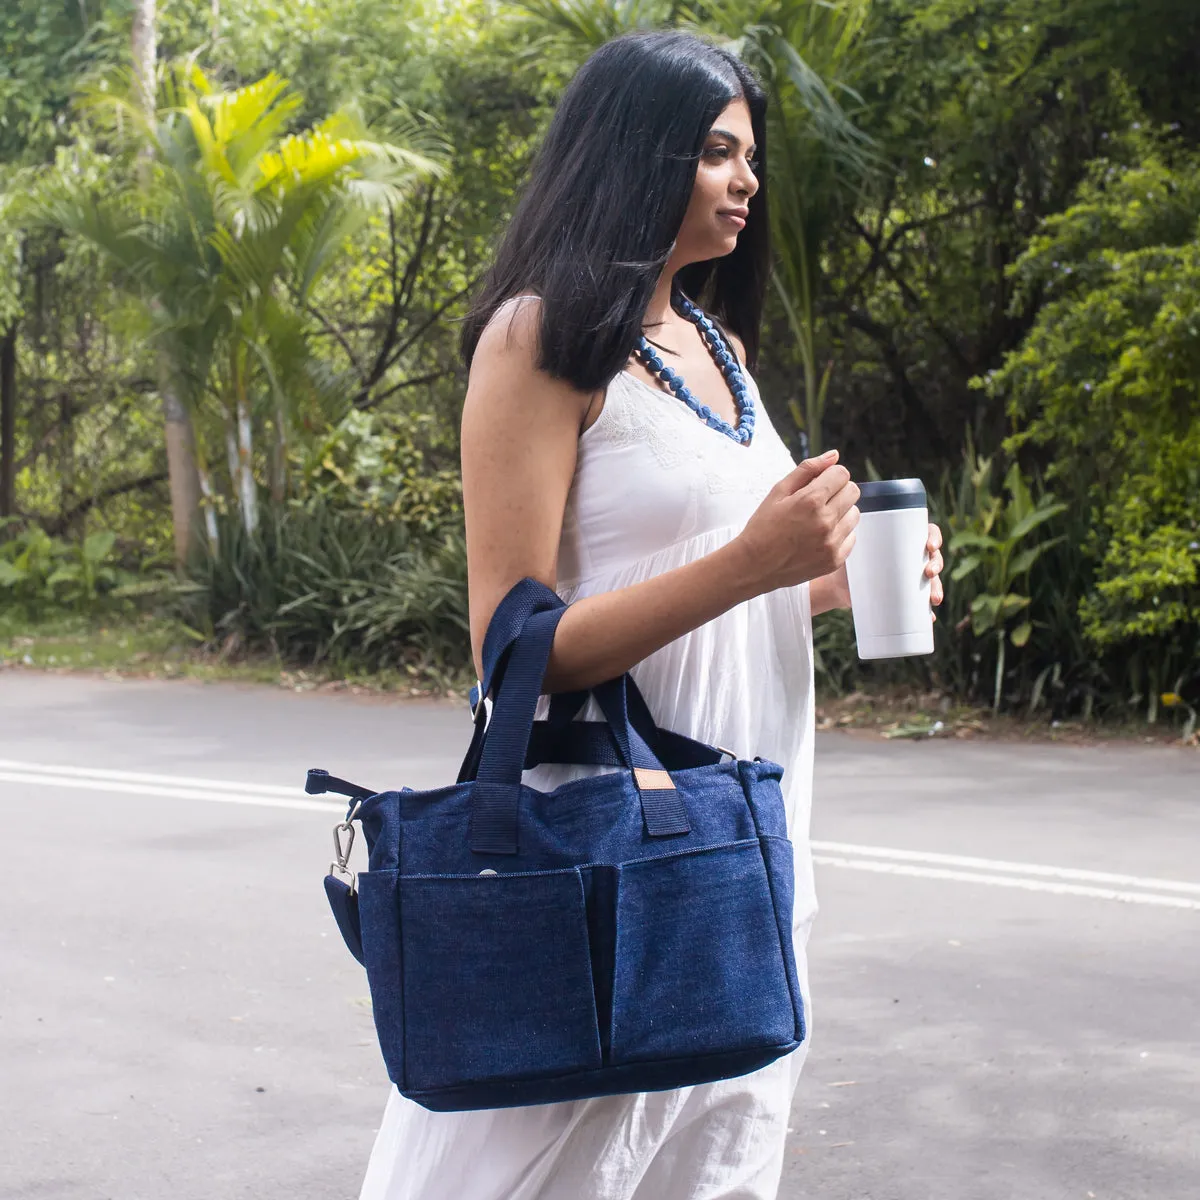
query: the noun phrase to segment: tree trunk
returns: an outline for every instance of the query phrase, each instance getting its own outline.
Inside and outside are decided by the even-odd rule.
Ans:
[[[131,53],[134,76],[137,84],[141,106],[149,117],[154,113],[156,105],[156,0],[134,0],[134,7],[131,37]]]
[[[258,523],[257,494],[253,470],[253,445],[252,428],[249,410],[245,400],[239,396],[237,407],[238,450],[239,462],[239,495],[244,527],[247,534],[252,534],[256,531]]]
[[[165,435],[176,557],[177,563],[184,564],[190,551],[200,504],[200,481],[196,461],[193,427],[188,413],[170,386],[164,383],[162,389]]]
[[[74,409],[69,392],[65,390],[59,395],[58,443],[60,510],[60,519],[74,509],[75,477],[75,444]],[[68,523],[64,522],[64,528],[69,537],[74,532]]]
[[[15,515],[15,445],[17,400],[16,381],[16,361],[17,325],[15,321],[0,339],[0,518]]]
[[[194,432],[190,416],[180,400],[170,379],[170,372],[163,363],[159,370],[175,545],[177,563],[183,564],[190,553],[201,495],[195,448]],[[131,59],[140,102],[148,118],[152,119],[156,111],[157,21],[156,0],[134,0],[131,40]],[[144,185],[148,174],[148,149],[142,171]]]
[[[282,404],[277,404],[276,411],[274,438],[271,455],[271,475],[270,484],[272,501],[276,509],[282,508],[287,490],[287,446],[285,417]]]
[[[205,527],[210,551],[215,554],[219,549],[219,531],[216,518],[215,499],[208,470],[202,468],[198,470],[198,481],[204,503],[204,513]]]

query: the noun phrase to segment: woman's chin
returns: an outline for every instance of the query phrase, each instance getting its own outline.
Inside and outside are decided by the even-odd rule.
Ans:
[[[737,247],[738,231],[727,232],[722,231],[709,240],[709,251],[705,258],[714,258],[726,256]]]
[[[722,231],[702,240],[697,239],[682,253],[678,241],[674,253],[679,264],[705,261],[726,256],[733,252],[737,244],[737,231],[730,233]]]

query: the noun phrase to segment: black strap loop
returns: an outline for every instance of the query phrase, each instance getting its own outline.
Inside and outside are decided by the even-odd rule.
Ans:
[[[329,774],[326,770],[318,768],[308,770],[305,788],[306,794],[317,795],[329,793],[339,794],[354,800],[363,800],[378,793]]]

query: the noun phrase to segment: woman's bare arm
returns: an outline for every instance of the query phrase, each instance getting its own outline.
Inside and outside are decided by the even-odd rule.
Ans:
[[[540,305],[531,299],[488,326],[476,350],[463,416],[462,453],[473,652],[479,671],[483,638],[496,606],[515,582],[528,575],[554,588],[563,516],[576,462],[578,438],[592,398],[536,369],[536,342]],[[740,536],[713,554],[635,585],[573,603],[559,626],[545,682],[547,692],[583,689],[622,674],[658,649],[757,594],[824,574],[840,565],[853,542],[857,493],[847,473],[830,459],[803,464],[774,488]]]

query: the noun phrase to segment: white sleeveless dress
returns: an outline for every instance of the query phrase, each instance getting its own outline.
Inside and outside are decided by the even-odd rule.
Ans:
[[[772,1200],[777,1194],[792,1098],[808,1042],[798,1051],[749,1076],[690,1088],[513,1109],[444,1114],[430,1112],[392,1091],[369,1163],[359,1200]],[[609,385],[601,415],[582,435],[562,533],[556,588],[566,601],[623,588],[712,552],[737,534],[770,487],[792,469],[794,462],[759,402],[757,386],[746,376],[756,407],[755,435],[747,448],[707,425],[677,398],[624,371]],[[653,654],[632,672],[659,725],[748,757],[760,755],[784,766],[783,789],[795,851],[794,943],[809,1032],[812,1028],[805,948],[816,907],[809,837],[814,719],[811,616],[807,584],[756,597]],[[527,774],[528,783],[548,789],[579,768],[544,767]]]

